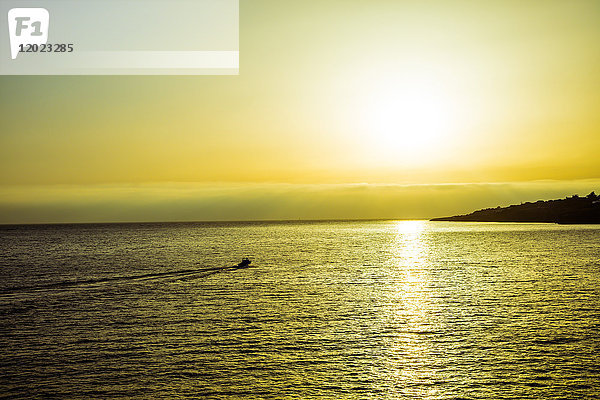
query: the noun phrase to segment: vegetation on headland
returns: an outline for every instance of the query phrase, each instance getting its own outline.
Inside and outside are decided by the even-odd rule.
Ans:
[[[593,192],[583,198],[577,195],[570,196],[564,199],[530,202],[504,207],[489,208],[475,211],[469,214],[437,218],[432,219],[432,221],[461,221],[484,222],[538,222],[568,224],[600,224],[600,196]]]

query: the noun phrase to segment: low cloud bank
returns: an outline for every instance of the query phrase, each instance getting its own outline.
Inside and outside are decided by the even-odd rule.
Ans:
[[[600,180],[580,180],[576,181],[548,181],[476,184],[403,185],[355,184],[332,185],[268,184],[160,184],[132,185],[56,186],[0,186],[0,224],[36,223],[182,221],[331,219],[421,219],[465,213],[481,208],[518,204],[522,202],[560,198],[574,194],[584,195],[592,191],[600,192]]]

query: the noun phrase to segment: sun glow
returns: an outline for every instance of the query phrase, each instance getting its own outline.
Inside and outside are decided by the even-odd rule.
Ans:
[[[417,78],[413,77],[404,81],[386,85],[381,85],[373,90],[368,97],[368,102],[364,110],[364,129],[370,137],[367,147],[381,162],[388,162],[393,161],[395,165],[402,164],[418,165],[430,163],[432,157],[436,156],[442,149],[447,148],[456,125],[456,114],[453,110],[455,105],[441,83],[429,78]]]

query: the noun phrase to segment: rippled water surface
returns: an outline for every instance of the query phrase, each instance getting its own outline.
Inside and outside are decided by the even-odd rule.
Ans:
[[[131,224],[28,226],[0,226],[0,398],[111,398],[252,398],[379,398],[383,399],[560,398],[600,398],[600,226],[563,226],[544,224],[514,224],[375,221],[369,222]],[[239,262],[242,256],[251,256],[256,269],[221,269]]]

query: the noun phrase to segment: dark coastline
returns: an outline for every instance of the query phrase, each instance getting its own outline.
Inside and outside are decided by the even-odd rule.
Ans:
[[[580,197],[576,195],[563,199],[521,203],[523,204],[504,207],[489,208],[478,210],[468,214],[437,218],[430,219],[433,221],[502,222],[556,223],[561,224],[600,224],[600,197],[593,192],[585,197]]]

